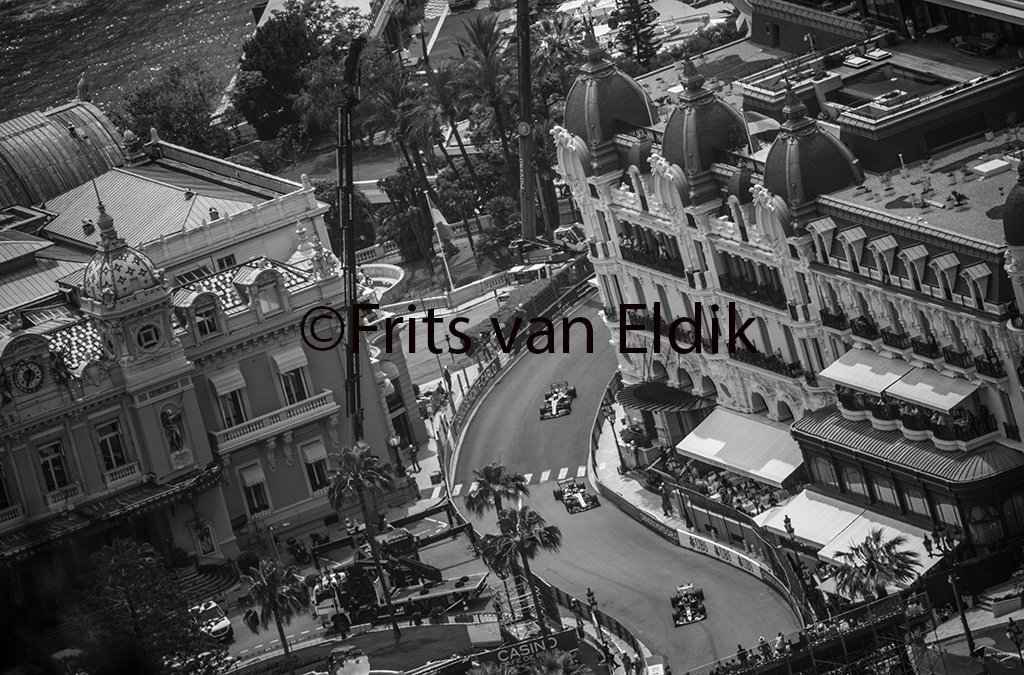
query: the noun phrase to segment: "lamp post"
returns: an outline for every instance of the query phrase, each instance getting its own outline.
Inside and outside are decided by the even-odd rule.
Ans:
[[[431,71],[429,61],[429,57],[426,40],[426,30],[423,23],[419,23],[414,26],[413,30],[418,34],[421,43],[423,58],[424,70],[428,75]]]
[[[960,557],[962,553],[961,545],[965,542],[961,538],[962,532],[958,526],[954,532],[947,531],[943,524],[937,524],[932,533],[932,545],[938,551],[940,556],[953,555],[952,568],[948,576],[948,580],[951,585],[970,655],[975,657],[977,649],[966,615],[962,597],[961,578],[961,562]]]
[[[619,471],[619,475],[625,475],[628,470],[616,430],[615,425],[615,411],[611,402],[606,397],[602,403],[602,411],[605,417],[609,422],[612,434],[616,447],[618,457],[620,462]]]
[[[572,597],[570,605],[570,609],[574,616],[576,623],[576,629],[578,637],[582,638],[584,634],[584,627],[582,615],[582,610],[578,599]]]
[[[397,433],[388,439],[388,445],[394,450],[396,474],[402,472],[404,468],[401,458],[401,452],[400,448],[402,439]]]
[[[587,601],[591,611],[591,614],[602,648],[606,660],[609,653],[609,649],[601,626],[597,617],[597,610],[598,606],[595,595],[589,587],[586,592]]]
[[[1007,638],[1014,644],[1019,659],[1024,663],[1024,656],[1022,656],[1021,648],[1024,643],[1024,633],[1018,625],[1014,621],[1012,617],[1009,617],[1006,633]]]

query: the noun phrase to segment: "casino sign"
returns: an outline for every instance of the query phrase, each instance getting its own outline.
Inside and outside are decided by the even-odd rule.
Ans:
[[[476,662],[481,663],[489,662],[504,665],[516,666],[528,663],[544,653],[550,651],[572,652],[579,648],[579,639],[575,628],[571,628],[554,634],[522,641],[493,650],[474,655],[471,659]]]

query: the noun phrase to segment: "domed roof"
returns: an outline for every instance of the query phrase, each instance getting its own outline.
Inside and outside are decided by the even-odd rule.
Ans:
[[[99,248],[85,269],[82,291],[84,296],[111,306],[118,301],[129,297],[138,291],[161,286],[162,280],[153,263],[146,255],[128,245],[117,235],[112,217],[106,213],[104,206],[100,202],[97,223],[101,237]]]
[[[619,71],[608,58],[606,50],[598,45],[589,26],[584,38],[584,52],[586,61],[581,68],[581,74],[572,85],[566,98],[564,120],[564,128],[594,145],[611,140],[616,133],[619,122],[634,126],[650,126],[658,121],[657,110],[644,89],[631,78]]]
[[[714,160],[712,152],[716,149],[731,149],[737,145],[736,138],[746,138],[746,131],[742,114],[703,87],[705,80],[688,58],[684,58],[682,83],[684,88],[678,105],[670,115],[664,133],[662,155],[672,163],[677,164],[689,175],[708,170]]]
[[[1018,165],[1018,180],[1006,197],[1002,214],[1005,240],[1009,246],[1024,246],[1024,161]]]
[[[653,150],[653,143],[649,139],[644,138],[630,146],[625,153],[624,160],[625,167],[636,166],[641,173],[649,173],[651,169],[650,160]]]
[[[791,88],[787,88],[786,105],[782,110],[785,117],[778,136],[772,144],[765,161],[764,180],[765,187],[774,194],[781,196],[791,205],[799,205],[810,201],[820,195],[835,191],[854,183],[862,183],[864,177],[859,162],[843,143],[821,130],[815,121],[806,117],[806,107],[796,96]]]

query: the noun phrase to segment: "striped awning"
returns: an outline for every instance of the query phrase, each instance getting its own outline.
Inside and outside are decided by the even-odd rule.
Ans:
[[[278,372],[283,374],[307,365],[307,359],[305,353],[300,345],[292,345],[292,346],[273,352],[270,355],[278,368]]]
[[[674,411],[681,412],[697,410],[714,407],[714,401],[686,392],[660,382],[645,382],[626,387],[616,395],[616,401],[625,407],[650,412],[663,412]]]
[[[868,349],[851,349],[821,372],[818,377],[829,381],[877,396],[881,395],[888,388],[914,368],[906,361],[885,358]]]

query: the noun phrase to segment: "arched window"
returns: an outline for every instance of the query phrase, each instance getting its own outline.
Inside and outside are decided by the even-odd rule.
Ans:
[[[864,497],[868,497],[868,490],[862,473],[854,467],[844,466],[842,469],[843,482],[846,492]]]
[[[956,527],[960,527],[962,524],[958,508],[950,498],[946,497],[935,497],[934,503],[937,519],[942,523],[948,526]]]
[[[899,507],[899,503],[893,481],[890,478],[876,474],[872,476],[872,484],[875,496],[877,501],[890,506]]]
[[[917,515],[930,518],[930,514],[927,501],[924,493],[921,489],[910,486],[905,486],[903,491],[908,512]]]
[[[1024,493],[1018,492],[1003,502],[1002,511],[1009,531],[1009,535],[1013,536],[1024,532]]]
[[[815,483],[838,490],[839,488],[837,477],[834,467],[829,459],[818,457],[811,458],[810,467],[812,477]]]

